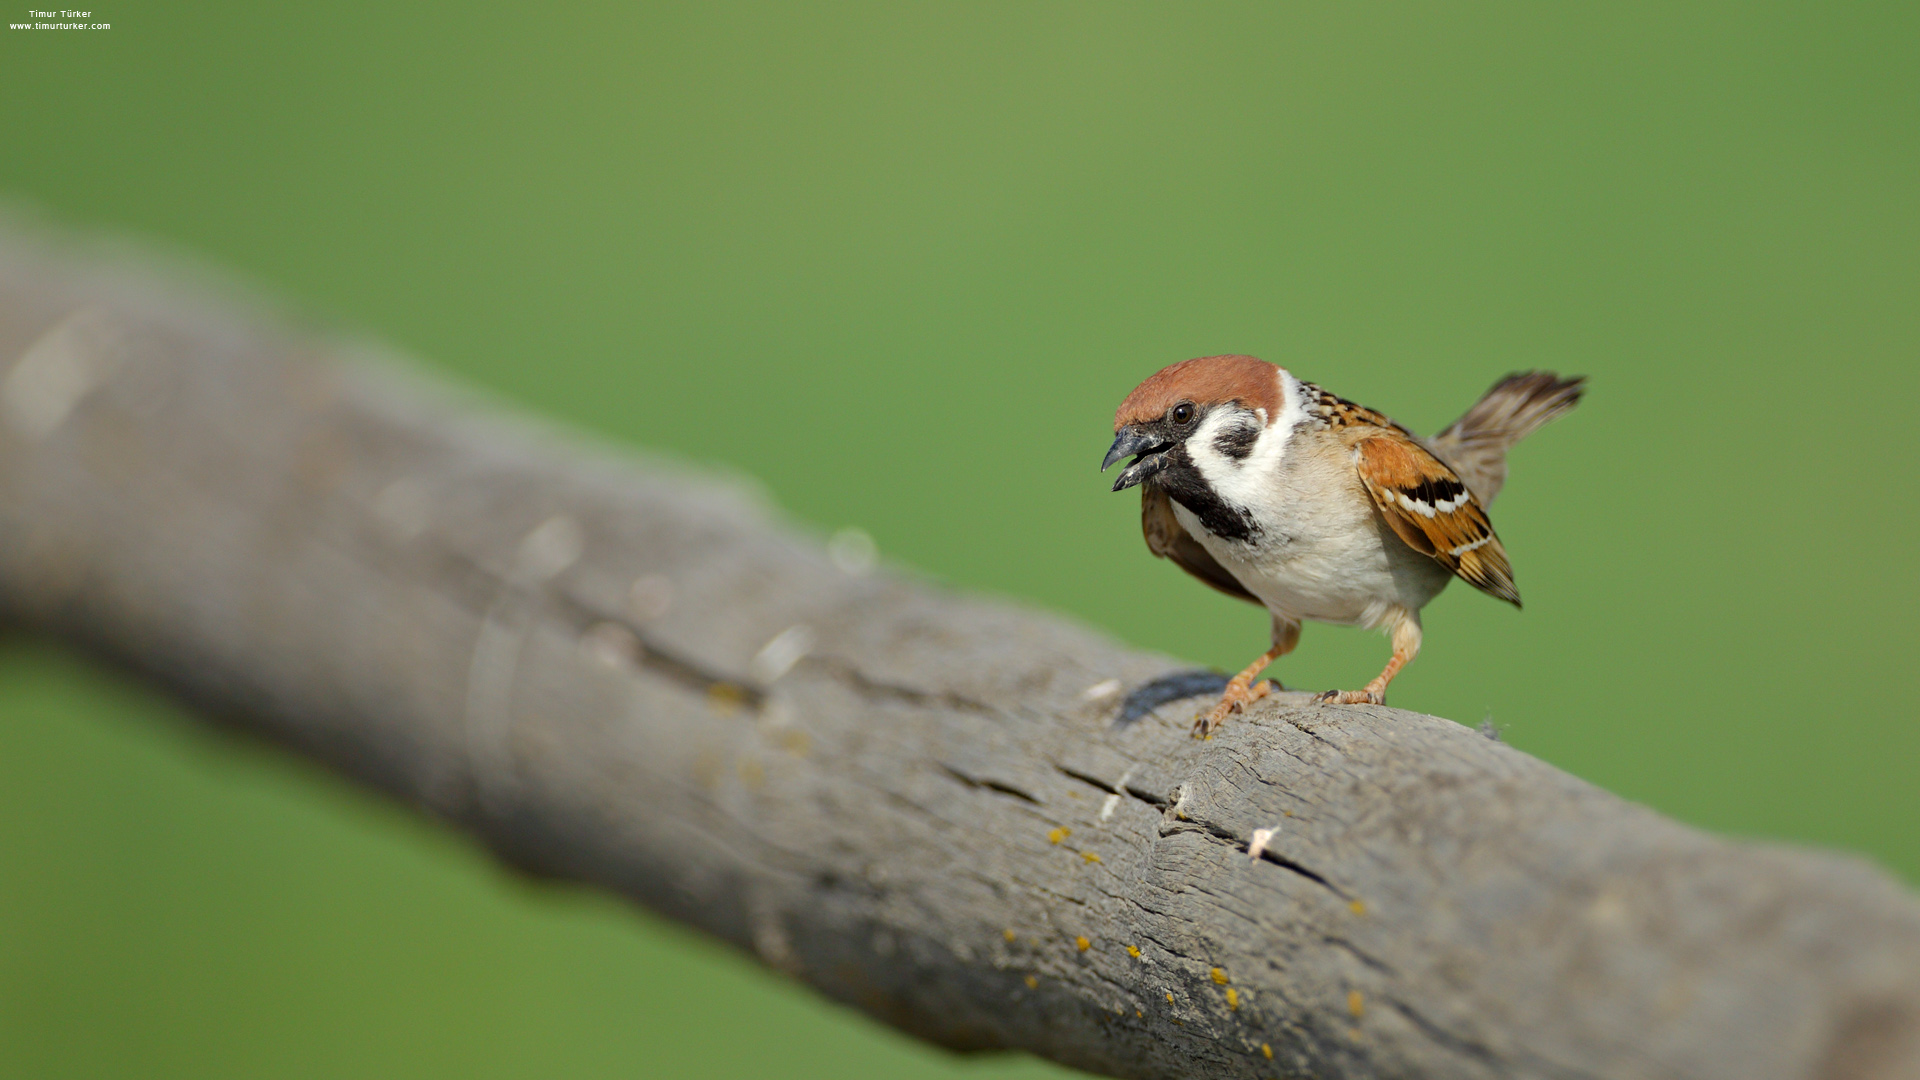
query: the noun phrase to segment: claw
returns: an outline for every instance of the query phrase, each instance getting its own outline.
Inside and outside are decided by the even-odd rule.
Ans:
[[[1219,702],[1208,712],[1196,716],[1192,730],[1193,738],[1208,739],[1223,723],[1227,717],[1244,710],[1246,706],[1279,689],[1279,685],[1272,680],[1262,680],[1250,687],[1236,680],[1228,684]]]
[[[1315,696],[1311,701],[1316,704],[1335,704],[1339,705],[1358,704],[1367,704],[1384,705],[1384,695],[1383,691],[1367,690],[1358,691],[1327,691]]]

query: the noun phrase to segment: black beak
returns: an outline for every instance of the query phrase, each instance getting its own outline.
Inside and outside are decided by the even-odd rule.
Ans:
[[[1112,490],[1119,491],[1137,485],[1165,467],[1164,452],[1173,445],[1130,425],[1118,433],[1101,466],[1103,472],[1117,462],[1127,457],[1137,455],[1138,459],[1117,477]]]

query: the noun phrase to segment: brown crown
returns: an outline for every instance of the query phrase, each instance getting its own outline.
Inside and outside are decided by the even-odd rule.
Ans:
[[[1129,424],[1148,422],[1161,418],[1172,405],[1184,400],[1205,406],[1234,400],[1250,408],[1265,409],[1269,419],[1279,413],[1282,402],[1277,366],[1247,355],[1220,355],[1191,359],[1172,364],[1146,379],[1127,396],[1115,413],[1115,431]]]

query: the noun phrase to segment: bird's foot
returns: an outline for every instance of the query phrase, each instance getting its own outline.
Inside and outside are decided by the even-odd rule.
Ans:
[[[1249,686],[1237,679],[1229,682],[1220,700],[1211,710],[1196,717],[1193,726],[1193,737],[1201,739],[1210,738],[1213,732],[1219,728],[1227,717],[1241,711],[1248,705],[1281,688],[1274,680],[1262,680]]]
[[[1369,704],[1384,705],[1384,690],[1366,689],[1358,691],[1327,691],[1317,695],[1312,700],[1313,704]]]

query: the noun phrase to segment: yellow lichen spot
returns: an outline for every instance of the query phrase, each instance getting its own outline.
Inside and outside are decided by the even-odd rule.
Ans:
[[[1142,1019],[1144,1018],[1144,1014],[1142,1010],[1136,1007],[1135,1012],[1136,1018]]]
[[[1046,834],[1051,844],[1058,844],[1071,835],[1071,830],[1064,827],[1055,827]]]
[[[700,786],[710,791],[719,787],[723,774],[723,759],[710,752],[704,751],[697,755],[692,767],[695,778]]]
[[[1098,854],[1091,852],[1083,852],[1082,855],[1083,860],[1088,863],[1100,863],[1102,860]]]
[[[794,756],[805,757],[810,753],[810,738],[806,732],[798,729],[788,729],[778,738],[782,747]]]
[[[737,772],[742,783],[750,789],[757,789],[763,785],[766,779],[764,767],[757,761],[749,758],[743,758],[737,762]]]
[[[1078,950],[1084,952],[1088,950],[1091,944],[1090,939],[1083,935],[1075,937],[1075,943]]]
[[[1212,980],[1219,985],[1225,985],[1229,982],[1229,978],[1222,968],[1214,967],[1210,972]]]
[[[1141,950],[1136,946],[1130,944],[1127,948],[1128,955],[1132,958],[1138,959],[1141,955]]]
[[[1240,1004],[1237,990],[1233,988],[1228,988],[1225,993],[1226,1000],[1228,1005],[1231,1010],[1237,1010]]]
[[[710,708],[717,713],[725,714],[735,712],[746,700],[746,693],[742,687],[728,682],[715,681],[707,686],[707,697]]]
[[[1017,940],[1017,935],[1015,931],[1007,928],[1004,932],[1005,941],[1010,944]]]
[[[1350,1014],[1357,1019],[1364,1015],[1364,998],[1359,990],[1351,990],[1347,997],[1347,1004]]]
[[[1294,816],[1293,812],[1291,810],[1283,811],[1285,817],[1289,817],[1290,818]],[[1269,1053],[1269,1057],[1271,1056]]]
[[[1038,985],[1037,977],[1031,975],[1025,976],[1025,985],[1030,989],[1036,989]]]
[[[1262,1053],[1268,1060],[1272,1060],[1274,1056],[1273,1051],[1270,1045],[1266,1043],[1262,1043],[1260,1048]]]
[[[1170,991],[1166,991],[1165,995],[1167,1003],[1170,1005],[1174,1003],[1174,997]]]
[[[1351,911],[1357,915],[1365,915],[1367,910],[1366,906],[1362,900],[1358,899],[1354,899],[1349,906]]]

